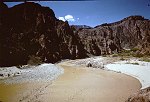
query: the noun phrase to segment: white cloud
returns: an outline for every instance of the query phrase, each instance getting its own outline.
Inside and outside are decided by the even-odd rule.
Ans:
[[[71,15],[66,15],[65,18],[65,20],[72,22],[75,22],[75,20],[73,16]]]
[[[59,20],[66,21],[64,17],[58,17]]]
[[[58,17],[59,20],[71,22],[75,22],[76,21],[74,17],[71,15],[67,15],[63,17]],[[79,20],[79,18],[76,19]]]

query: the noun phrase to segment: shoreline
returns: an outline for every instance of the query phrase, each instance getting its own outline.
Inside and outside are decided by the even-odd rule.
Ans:
[[[10,94],[14,92],[12,90],[16,90],[13,95],[13,96],[9,98],[10,101],[11,100],[11,102],[28,102],[26,101],[33,102],[37,101],[44,102],[50,102],[48,101],[55,102],[98,102],[102,101],[105,102],[125,102],[128,98],[131,95],[139,90],[141,86],[140,82],[136,79],[132,77],[125,74],[113,72],[114,71],[109,71],[101,69],[93,68],[89,68],[81,66],[77,66],[71,65],[69,62],[71,61],[64,61],[66,62],[61,62],[55,65],[58,67],[60,67],[64,68],[64,74],[61,74],[56,80],[52,81],[52,83],[45,82],[39,83],[41,82],[34,82],[22,84],[21,85],[17,84],[12,85],[12,87],[6,88],[8,86],[2,86],[0,83],[0,90],[4,91],[4,93],[7,89],[8,93],[7,91],[3,96],[3,100],[2,100],[0,96],[0,101],[5,102],[9,102],[9,101],[3,101],[4,99],[6,95],[8,99],[7,94],[11,91]]]
[[[112,64],[108,64],[104,67],[106,67],[106,70],[110,70],[116,72],[117,72],[128,75],[132,77],[138,79],[141,84],[142,87],[140,88],[143,89],[150,87],[150,80],[149,76],[150,72],[149,66],[150,68],[150,63],[146,62],[138,61],[131,60],[131,62],[136,63],[140,64],[139,65],[135,65],[131,63],[128,63],[128,61],[118,61]]]
[[[70,66],[69,63],[65,62],[60,63],[58,65],[64,68],[64,71],[65,73],[61,75],[58,79],[53,82],[49,89],[45,92],[50,94],[43,96],[42,101],[43,102],[48,102],[48,100],[51,100],[51,102],[91,102],[102,102],[100,101],[107,102],[125,102],[132,93],[136,92],[140,89],[141,85],[139,81],[136,79],[132,77],[121,73],[117,73],[100,69],[96,69],[88,68],[80,66]]]
[[[94,68],[101,69],[109,71],[112,71],[117,73],[121,73],[132,77],[138,79],[142,86],[141,89],[142,89],[146,88],[150,86],[150,80],[149,76],[150,72],[149,66],[150,68],[150,62],[148,62],[140,61],[139,59],[135,58],[126,58],[128,59],[121,61],[123,60],[119,60],[119,57],[106,57],[97,56],[93,57],[84,59],[74,60],[76,61],[72,60],[68,62],[71,64],[77,66],[89,67]]]

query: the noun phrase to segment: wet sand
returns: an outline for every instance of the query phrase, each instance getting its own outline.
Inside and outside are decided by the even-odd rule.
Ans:
[[[106,70],[88,68],[71,66],[66,62],[65,62],[58,64],[58,65],[64,68],[64,74],[59,76],[56,80],[51,83],[51,82],[43,83],[45,82],[37,83],[28,83],[20,84],[8,85],[4,85],[0,84],[0,101],[5,102],[124,102],[129,96],[135,92],[140,89],[141,85],[137,79],[131,77],[124,74],[112,72],[113,71],[104,71]]]

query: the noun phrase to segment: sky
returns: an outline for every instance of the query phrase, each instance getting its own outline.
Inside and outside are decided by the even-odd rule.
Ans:
[[[95,0],[91,1],[53,1],[45,2],[47,1],[41,2],[36,2],[44,6],[46,6],[51,8],[55,12],[55,16],[59,19],[64,21],[66,20],[68,21],[70,25],[87,25],[92,27],[105,23],[110,23],[118,21],[126,17],[133,15],[139,15],[143,16],[148,19],[150,19],[150,8],[149,3],[150,5],[150,0],[96,0],[98,1]],[[8,2],[10,3],[5,3],[10,7],[11,7],[19,3],[17,2]]]

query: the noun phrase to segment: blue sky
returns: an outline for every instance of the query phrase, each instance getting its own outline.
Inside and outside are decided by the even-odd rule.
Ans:
[[[41,2],[36,2],[44,6],[47,6],[53,9],[57,18],[59,18],[63,20],[68,20],[70,25],[74,24],[77,25],[88,25],[93,27],[97,25],[99,25],[103,23],[109,23],[118,21],[126,17],[133,15],[139,15],[143,16],[148,19],[150,19],[150,6],[147,5],[150,4],[150,0],[98,0],[96,1],[59,1]],[[12,2],[8,3],[6,3],[9,7],[13,7],[11,6],[18,4],[14,2],[13,3]]]

